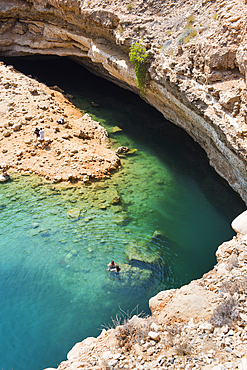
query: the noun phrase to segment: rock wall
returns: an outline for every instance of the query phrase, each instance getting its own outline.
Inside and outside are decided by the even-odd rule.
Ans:
[[[245,78],[247,53],[244,38],[247,5],[243,2],[235,0],[229,2],[221,1],[193,2],[181,0],[179,4],[167,1],[165,8],[159,0],[145,2],[141,0],[132,5],[125,1],[41,0],[2,0],[0,6],[0,57],[34,55],[49,55],[68,56],[75,59],[96,73],[124,87],[139,93],[136,84],[134,70],[128,56],[130,45],[141,39],[149,54],[146,101],[158,109],[166,118],[184,129],[205,149],[211,164],[219,174],[227,180],[233,189],[239,193],[243,200],[247,203],[247,172],[246,167],[247,151],[247,126],[246,122],[247,98]]]

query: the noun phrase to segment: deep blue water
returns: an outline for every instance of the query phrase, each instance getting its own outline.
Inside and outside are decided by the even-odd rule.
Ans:
[[[130,311],[138,305],[138,310],[149,314],[148,299],[161,290],[178,287],[200,277],[215,264],[215,251],[222,242],[230,239],[235,234],[230,226],[231,221],[246,208],[244,203],[214,171],[209,165],[205,153],[187,134],[164,119],[162,115],[135,95],[91,74],[82,67],[66,59],[36,60],[14,59],[6,61],[18,70],[32,75],[50,86],[56,84],[75,97],[71,100],[78,108],[87,112],[107,129],[114,149],[123,144],[138,151],[122,159],[121,169],[108,180],[87,186],[58,184],[54,186],[37,177],[13,175],[13,182],[0,185],[0,314],[0,370],[39,370],[48,367],[55,367],[66,358],[67,353],[75,343],[89,336],[99,336],[102,324],[109,324],[119,310]],[[106,270],[106,265],[112,258],[121,265],[120,279],[112,278]],[[68,217],[68,212],[75,208],[80,210],[80,217],[74,221]],[[121,196],[122,202],[120,206],[109,205],[116,194]],[[162,231],[166,237],[152,237],[156,230]],[[110,133],[114,126],[120,127],[122,132]],[[98,103],[99,107],[93,107],[91,101]]]

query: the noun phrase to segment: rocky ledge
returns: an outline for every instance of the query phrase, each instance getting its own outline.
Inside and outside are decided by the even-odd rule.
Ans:
[[[69,56],[93,71],[124,87],[139,93],[136,83],[134,68],[129,59],[130,45],[140,40],[148,52],[146,90],[145,99],[160,111],[168,119],[183,128],[205,149],[211,164],[222,177],[239,193],[243,200],[247,203],[247,172],[246,167],[247,151],[247,126],[246,117],[247,105],[246,82],[246,41],[245,37],[247,6],[244,0],[209,0],[193,1],[185,0],[175,1],[169,0],[164,3],[160,0],[145,1],[139,0],[132,3],[127,1],[97,0],[84,1],[80,0],[2,0],[0,6],[0,56],[48,55]]]
[[[99,123],[92,120],[88,114],[83,114],[74,107],[59,90],[56,86],[51,89],[33,79],[15,71],[13,67],[7,67],[2,63],[0,67],[0,107],[1,111],[0,136],[0,166],[7,166],[9,171],[15,171],[33,173],[40,175],[53,182],[68,181],[82,181],[83,183],[107,177],[111,172],[119,167],[119,158],[116,153],[109,149],[107,132]],[[44,138],[43,142],[34,134],[35,128],[44,128]],[[58,123],[60,118],[64,119],[62,124]]]

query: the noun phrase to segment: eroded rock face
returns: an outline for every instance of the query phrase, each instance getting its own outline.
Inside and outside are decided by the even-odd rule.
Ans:
[[[167,2],[166,6],[159,0],[146,3],[142,1],[131,4],[123,1],[109,2],[100,1],[64,0],[2,0],[0,8],[0,56],[49,55],[70,56],[88,68],[122,86],[138,93],[133,66],[129,60],[128,54],[131,44],[142,39],[149,53],[146,101],[161,111],[166,118],[183,128],[205,149],[211,164],[216,170],[241,196],[247,203],[247,173],[246,169],[247,149],[247,126],[246,117],[247,105],[246,82],[247,49],[244,36],[247,4],[234,0],[230,2],[194,3],[185,0],[178,3]]]

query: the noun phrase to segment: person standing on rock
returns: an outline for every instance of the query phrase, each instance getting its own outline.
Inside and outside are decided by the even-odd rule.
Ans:
[[[42,127],[39,132],[39,139],[43,144],[44,140],[44,131]]]
[[[40,134],[40,130],[37,126],[34,131],[35,136],[36,134],[37,139],[38,139]]]

